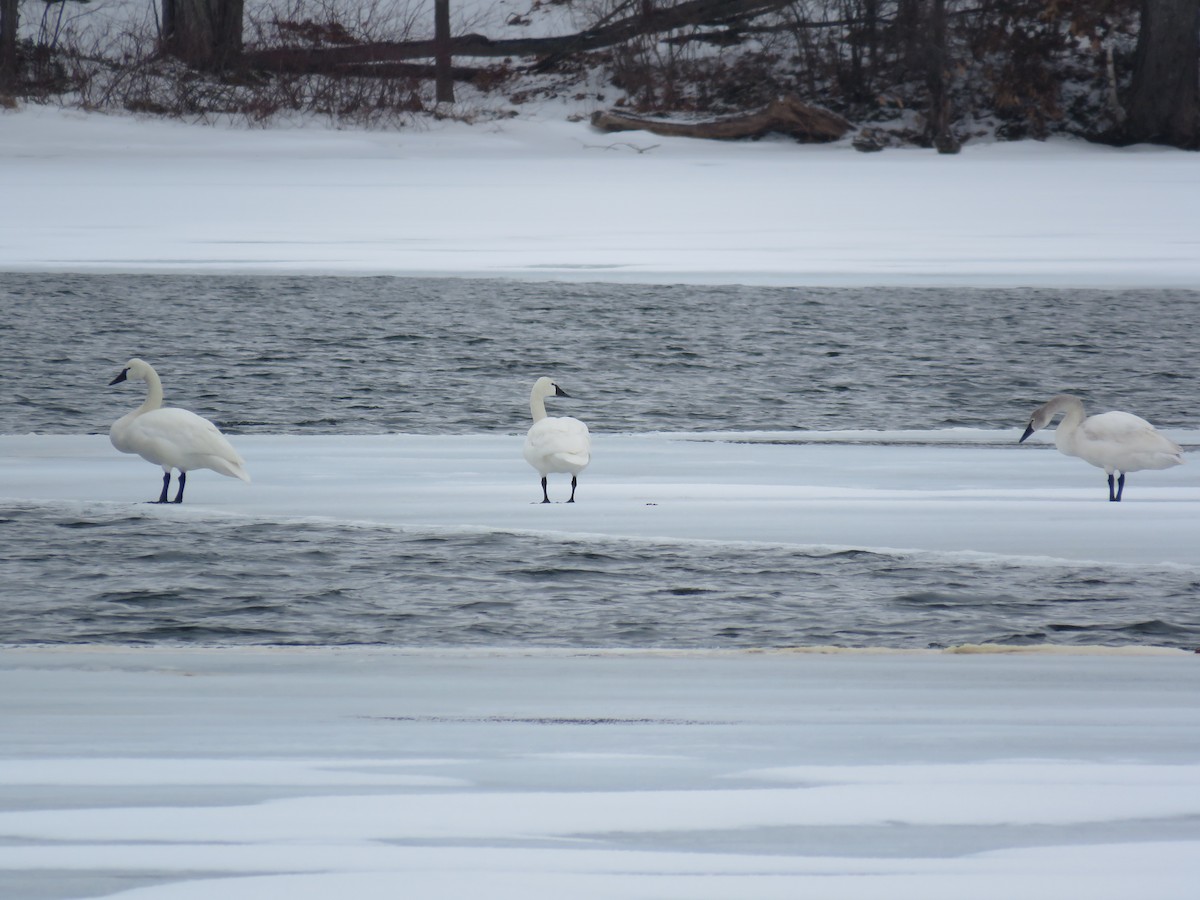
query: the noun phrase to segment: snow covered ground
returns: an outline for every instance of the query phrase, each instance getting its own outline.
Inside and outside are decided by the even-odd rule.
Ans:
[[[1148,146],[1119,150],[1072,142],[971,145],[955,158],[917,149],[858,154],[847,143],[804,147],[786,140],[730,145],[633,133],[605,135],[561,118],[514,118],[474,127],[448,121],[396,132],[344,132],[321,129],[237,130],[31,108],[0,114],[0,190],[7,212],[0,226],[0,270],[385,273],[672,282],[800,284],[1025,284],[1087,286],[1200,286],[1200,162],[1194,154]]]
[[[1189,653],[653,653],[142,650],[99,648],[0,651],[0,894],[19,900],[108,896],[154,900],[197,898],[730,898],[1192,898],[1200,872],[1200,670]],[[585,124],[518,118],[473,129],[452,123],[396,133],[223,130],[31,108],[0,114],[0,271],[390,273],[670,282],[1140,286],[1200,287],[1200,163],[1195,155],[1146,147],[1120,151],[1071,143],[971,146],[953,159],[911,149],[864,156],[845,146],[723,145],[591,132]],[[357,518],[448,527],[841,545],[1196,566],[1200,495],[1193,467],[1132,475],[1123,504],[1106,503],[1102,473],[1041,445],[1016,447],[1013,434],[940,435],[873,444],[684,441],[667,435],[600,435],[576,505],[542,507],[514,436],[241,437],[254,485],[196,473],[185,505],[159,515]],[[155,468],[86,436],[0,436],[0,497],[21,503],[122,504],[157,494]]]

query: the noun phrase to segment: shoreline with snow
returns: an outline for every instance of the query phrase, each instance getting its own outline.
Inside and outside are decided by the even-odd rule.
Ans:
[[[1194,154],[1151,146],[1115,149],[1066,140],[969,145],[955,158],[910,148],[862,155],[847,144],[799,145],[784,139],[732,144],[638,134],[601,135],[582,122],[514,118],[479,128],[446,121],[423,130],[355,131],[307,128],[247,130],[28,107],[0,115],[0,185],[11,224],[0,230],[0,271],[102,273],[225,273],[454,276],[531,280],[784,285],[872,285],[1200,288],[1200,217],[1194,215],[1200,177]]]

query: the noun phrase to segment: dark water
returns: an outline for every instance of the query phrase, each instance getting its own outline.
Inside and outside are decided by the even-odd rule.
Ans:
[[[5,585],[0,621],[7,643],[222,644],[727,648],[830,645],[918,648],[974,643],[1200,646],[1200,570],[1099,567],[1084,565],[1027,567],[1001,561],[969,564],[861,551],[812,552],[770,545],[688,544],[438,532],[302,523],[271,523],[222,520],[165,522],[158,516],[99,509],[89,512],[11,506],[0,510],[1,576]]]
[[[0,433],[98,433],[141,400],[140,386],[106,387],[125,359],[138,354],[158,366],[168,400],[216,420],[228,433],[516,433],[526,428],[528,389],[537,374],[552,374],[575,396],[566,412],[585,416],[595,431],[1018,427],[1036,405],[1058,391],[1078,393],[1093,408],[1133,409],[1163,427],[1200,425],[1200,292],[832,289],[603,285],[369,278],[77,276],[0,274],[0,339],[7,384],[0,396]],[[500,645],[578,647],[944,646],[970,642],[1200,646],[1200,577],[1195,570],[967,562],[866,553],[817,554],[777,547],[534,538],[508,534],[451,534],[336,525],[198,519],[173,522],[127,510],[10,506],[0,510],[0,643]]]
[[[1130,408],[1159,425],[1196,427],[1200,417],[1200,292],[1158,290],[1137,292],[905,289],[823,289],[569,284],[375,278],[2,275],[0,279],[0,356],[5,362],[7,390],[0,394],[0,434],[105,432],[112,421],[141,401],[138,387],[108,388],[107,383],[129,357],[141,356],[160,370],[168,404],[185,406],[216,421],[229,433],[464,433],[524,431],[529,387],[537,376],[551,373],[575,399],[570,407],[597,431],[1016,427],[1048,396],[1065,391],[1080,394],[1093,409]]]

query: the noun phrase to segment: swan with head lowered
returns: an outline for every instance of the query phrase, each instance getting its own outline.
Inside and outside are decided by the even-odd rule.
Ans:
[[[590,436],[586,424],[574,417],[549,417],[546,412],[545,399],[551,396],[570,397],[548,377],[541,377],[534,384],[530,397],[530,407],[533,423],[527,434],[524,446],[524,457],[541,475],[543,503],[550,503],[547,486],[547,475],[553,473],[571,473],[571,493],[568,503],[574,502],[578,474],[590,463]]]
[[[204,468],[250,483],[250,479],[242,458],[212,422],[185,409],[162,407],[163,393],[160,378],[152,366],[141,359],[130,359],[109,386],[128,381],[145,381],[148,387],[146,399],[139,407],[114,423],[110,432],[110,441],[120,452],[136,454],[161,467],[164,473],[161,494],[156,503],[166,503],[172,469],[179,470],[178,490],[173,502],[182,503],[187,471]]]
[[[1078,457],[1106,471],[1109,489],[1109,501],[1121,501],[1126,472],[1150,469],[1163,469],[1184,463],[1181,447],[1161,434],[1146,420],[1127,412],[1113,411],[1086,417],[1082,401],[1071,395],[1061,394],[1054,397],[1034,411],[1020,442],[1047,425],[1060,413],[1064,414],[1055,431],[1055,442],[1059,451],[1067,455]],[[1119,477],[1114,485],[1114,471]]]

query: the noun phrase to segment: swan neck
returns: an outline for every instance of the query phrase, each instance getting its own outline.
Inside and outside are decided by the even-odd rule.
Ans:
[[[1072,432],[1085,420],[1085,412],[1083,404],[1077,397],[1064,396],[1057,401],[1058,408],[1064,415],[1058,426],[1058,430]]]
[[[160,408],[163,402],[163,391],[160,378],[154,370],[150,369],[146,374],[145,378],[147,385],[147,396],[137,411],[140,414]]]
[[[1077,398],[1066,395],[1054,399],[1056,412],[1061,411],[1064,415],[1055,430],[1054,436],[1056,447],[1062,452],[1068,455],[1078,455],[1076,447],[1078,429],[1086,417],[1082,402]]]
[[[544,398],[535,393],[530,397],[530,407],[532,418],[535,423],[547,417],[546,406],[545,408]]]

